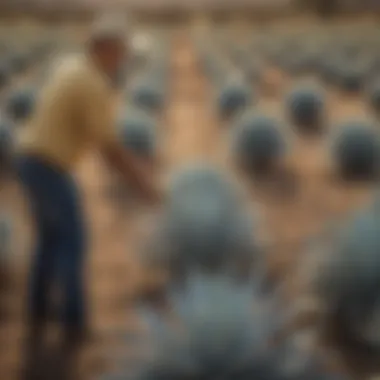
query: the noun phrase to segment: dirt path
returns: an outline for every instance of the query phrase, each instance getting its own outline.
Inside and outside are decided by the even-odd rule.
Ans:
[[[172,88],[170,100],[170,105],[167,110],[166,118],[168,126],[168,133],[165,147],[166,159],[169,170],[172,170],[186,162],[199,158],[210,159],[215,155],[219,134],[217,127],[213,119],[213,111],[210,106],[211,101],[210,90],[199,68],[196,55],[190,40],[185,37],[183,43],[181,43],[173,56],[172,63],[173,78],[172,79]]]

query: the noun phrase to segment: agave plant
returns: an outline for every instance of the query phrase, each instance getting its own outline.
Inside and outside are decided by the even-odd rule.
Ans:
[[[305,84],[303,83],[298,86],[289,93],[286,100],[287,108],[290,120],[300,133],[312,133],[319,132],[324,126],[325,95],[323,90],[314,84]]]
[[[357,63],[348,64],[346,63],[339,66],[338,77],[339,83],[338,83],[342,90],[348,93],[356,93],[361,91],[366,80],[366,76],[367,72],[365,66]]]
[[[7,272],[10,257],[11,253],[11,240],[12,228],[11,221],[8,215],[2,214],[0,216],[0,285],[1,287],[7,282],[8,270]]]
[[[376,77],[376,80],[371,82],[367,89],[367,98],[369,102],[370,105],[375,112],[378,113],[380,112],[380,79]]]
[[[2,60],[0,63],[0,89],[3,88],[9,84],[11,74],[10,72],[7,64],[5,60]]]
[[[119,123],[119,131],[121,140],[124,146],[132,151],[136,154],[146,159],[149,158],[149,159],[153,158],[156,152],[157,135],[156,131],[157,127],[154,119],[148,114],[141,109],[134,107],[127,107],[124,111]]]
[[[20,73],[24,71],[28,68],[29,64],[29,62],[28,55],[23,51],[14,51],[8,58],[9,62],[9,66],[13,73]]]
[[[0,122],[0,178],[4,175],[10,170],[11,166],[13,150],[13,131],[11,125],[2,120]]]
[[[159,217],[152,245],[148,252],[148,261],[152,260],[169,269],[174,279],[182,281],[188,271],[197,268],[204,272],[244,273],[251,270],[258,255],[258,251],[253,234],[255,222],[247,209],[245,202],[241,200],[235,187],[225,176],[213,167],[208,167],[204,165],[194,165],[182,170],[174,179],[169,189],[168,201]]]
[[[332,52],[328,52],[328,54],[322,61],[320,65],[319,70],[321,76],[325,83],[329,85],[334,84],[338,85],[340,78],[340,66],[344,64],[343,59],[339,54]]]
[[[259,114],[251,110],[243,114],[236,122],[236,126],[233,130],[234,136],[233,147],[233,151],[236,161],[245,169],[250,173],[260,173],[270,171],[283,156],[286,149],[286,144],[285,139],[276,119],[270,117],[265,115]]]
[[[225,277],[212,277],[193,274],[183,290],[170,294],[170,309],[172,313],[166,318],[147,308],[141,310],[141,315],[147,326],[147,340],[151,349],[136,362],[134,368],[121,366],[120,371],[112,378],[120,380],[129,377],[135,380],[160,379],[234,379],[245,380],[257,378],[270,380],[283,379],[303,379],[307,378],[322,379],[329,376],[319,365],[317,358],[309,352],[298,348],[293,337],[279,338],[288,321],[289,316],[280,301],[277,294],[265,295],[261,292],[259,284],[254,282],[243,284],[237,284]]]
[[[164,105],[165,97],[165,87],[163,82],[162,84],[162,79],[153,75],[149,75],[137,79],[130,90],[131,98],[134,104],[147,110],[153,112],[157,112],[161,110]]]
[[[6,100],[5,109],[9,117],[16,122],[22,122],[28,119],[31,115],[34,110],[35,103],[36,99],[36,90],[33,88],[19,88],[11,92]]]
[[[223,84],[218,91],[217,99],[218,105],[218,109],[220,114],[223,119],[228,119],[232,118],[247,107],[253,104],[253,96],[252,91],[248,85],[244,83],[241,76],[236,74],[231,76],[225,80]]]
[[[369,122],[358,120],[360,121],[351,121],[344,123],[336,129],[336,135],[332,141],[332,156],[337,169],[338,173],[342,178],[355,180],[358,179],[370,179],[376,178],[379,173],[380,143],[378,131]]]
[[[336,230],[333,240],[328,249],[325,249],[324,259],[316,272],[314,280],[314,288],[323,306],[322,312],[324,325],[330,328],[342,343],[360,351],[366,355],[371,353],[378,355],[380,347],[380,329],[379,308],[380,302],[378,288],[380,277],[380,205],[378,194],[374,202],[367,208],[361,210]]]
[[[6,256],[10,249],[11,227],[11,225],[10,220],[8,216],[4,214],[0,216],[0,255],[3,259]]]

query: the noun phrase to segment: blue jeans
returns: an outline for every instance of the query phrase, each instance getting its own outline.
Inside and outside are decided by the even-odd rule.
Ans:
[[[60,304],[63,320],[67,328],[82,328],[84,324],[84,299],[83,278],[85,241],[84,232],[84,226],[77,187],[74,181],[70,175],[34,157],[26,156],[18,158],[17,168],[20,179],[28,194],[36,226],[37,244],[32,264],[29,303],[29,315],[32,324],[38,325],[46,321],[52,305],[51,294],[53,285],[58,285],[63,296],[63,304]]]

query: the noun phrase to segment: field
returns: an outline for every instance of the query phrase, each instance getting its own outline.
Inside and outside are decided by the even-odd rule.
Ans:
[[[297,278],[301,256],[310,238],[319,233],[331,222],[345,218],[353,210],[366,203],[374,187],[366,183],[345,183],[332,179],[327,144],[323,138],[306,138],[295,134],[287,163],[294,176],[294,181],[288,184],[287,180],[250,182],[233,164],[228,153],[232,123],[222,121],[215,104],[215,85],[202,68],[201,55],[193,32],[181,28],[170,32],[167,62],[168,70],[166,101],[162,111],[155,113],[160,145],[160,173],[164,182],[167,175],[188,161],[201,159],[221,165],[233,176],[237,177],[248,191],[253,205],[257,204],[263,217],[259,233],[261,238],[269,247],[268,254],[271,270],[276,278],[284,280],[284,294],[290,301],[303,290],[292,279]],[[81,164],[76,174],[81,185],[88,223],[90,242],[88,257],[87,288],[89,293],[91,325],[95,333],[94,340],[75,358],[74,373],[66,378],[91,379],[107,368],[125,333],[134,332],[139,329],[138,319],[131,309],[143,285],[151,279],[137,264],[136,256],[144,231],[144,221],[152,211],[137,203],[130,210],[117,207],[105,193],[111,181],[108,171],[95,153],[90,152]],[[0,323],[0,377],[5,380],[16,380],[22,363],[22,346],[25,328],[23,323],[28,266],[33,233],[22,196],[13,182],[2,188],[1,201],[4,209],[16,210],[12,267],[10,284],[2,297],[2,313]],[[326,91],[326,126],[331,130],[341,121],[349,119],[377,119],[362,91],[348,93],[334,84],[325,84],[315,72],[291,73],[267,60],[260,69],[259,79],[252,80],[250,85],[256,94],[255,107],[261,111],[287,123],[285,108],[286,95],[295,84],[306,79],[320,82]],[[59,371],[63,379],[69,364],[58,361],[59,354],[50,350],[41,360],[46,378],[59,379],[54,371]],[[3,92],[34,81],[42,65],[38,61],[24,73],[18,74]],[[364,372],[360,364],[348,366],[342,358],[329,353],[332,365],[352,371],[355,375]],[[272,28],[278,34],[295,32],[304,30],[304,23],[291,23]],[[362,29],[375,30],[376,26],[367,21],[348,21],[346,28],[352,31]],[[247,33],[229,29],[229,39],[244,44]],[[211,51],[223,49],[212,42],[214,37],[205,33],[204,44],[209,44]],[[308,26],[307,39],[313,37],[313,26]],[[316,33],[323,33],[323,27],[315,24]],[[249,35],[258,33],[249,25]],[[255,58],[255,50],[251,48],[250,57]],[[239,66],[229,62],[232,70]],[[223,60],[228,60],[224,51]]]

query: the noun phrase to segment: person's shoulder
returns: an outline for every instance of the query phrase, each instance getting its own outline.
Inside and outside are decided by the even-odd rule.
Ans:
[[[84,82],[91,74],[87,64],[85,58],[82,54],[76,53],[66,54],[56,57],[52,65],[52,74],[55,79],[63,82],[68,83],[79,84]]]

